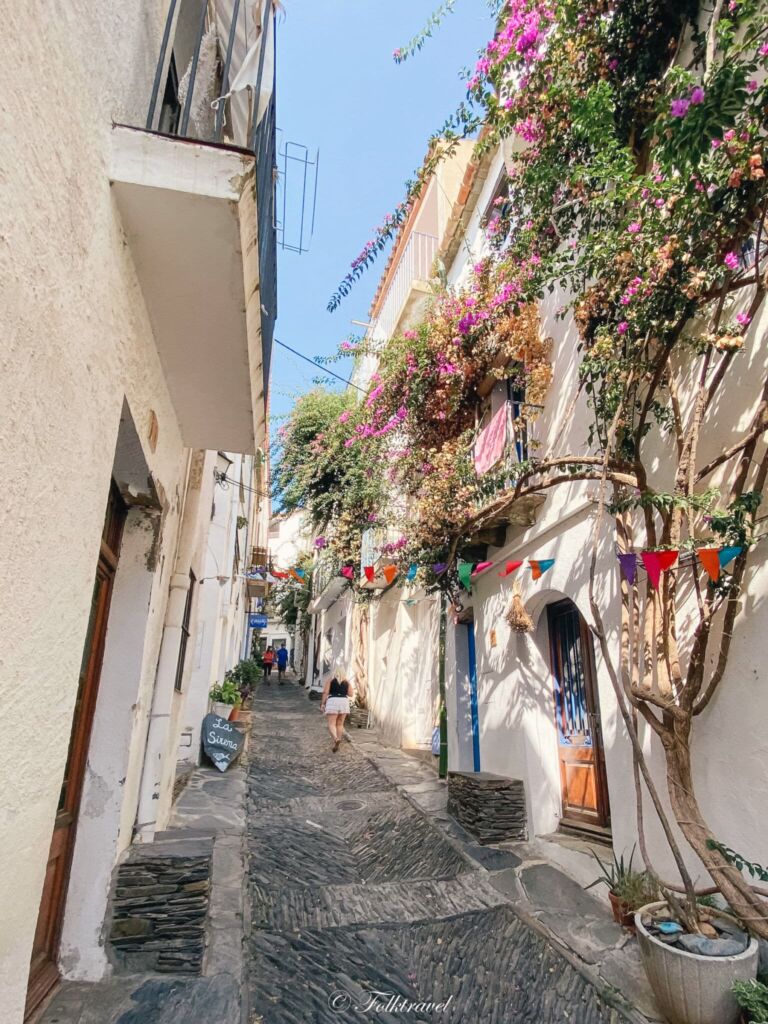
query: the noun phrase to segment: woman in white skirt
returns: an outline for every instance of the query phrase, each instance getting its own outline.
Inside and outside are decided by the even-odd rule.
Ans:
[[[344,722],[350,710],[350,700],[352,696],[352,685],[343,678],[331,677],[324,687],[321,703],[321,711],[325,714],[333,741],[332,751],[337,753],[344,734]]]

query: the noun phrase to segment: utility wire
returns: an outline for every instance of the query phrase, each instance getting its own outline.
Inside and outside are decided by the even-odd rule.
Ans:
[[[317,363],[312,359],[306,356],[275,338],[275,343],[295,355],[309,363],[319,372],[333,376],[342,382],[354,388],[363,394],[367,394],[368,392],[354,383],[354,382]]]

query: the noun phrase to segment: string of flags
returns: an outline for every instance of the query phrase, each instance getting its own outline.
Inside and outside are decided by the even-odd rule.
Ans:
[[[617,554],[622,573],[629,584],[633,585],[637,576],[639,558],[654,589],[658,588],[662,573],[670,570],[678,560],[680,554],[679,550],[659,550],[661,551],[623,552]],[[722,569],[742,553],[743,546],[725,546],[718,548],[702,548],[695,551],[696,558],[714,584],[719,579]]]
[[[533,581],[537,581],[556,564],[554,558],[539,559],[529,558],[495,563],[491,561],[471,562],[458,560],[456,569],[460,584],[468,591],[479,577],[488,573],[492,568],[500,566],[501,570],[497,574],[500,579],[508,578],[527,563]],[[623,552],[617,554],[622,573],[630,585],[634,584],[640,563],[644,568],[653,587],[658,588],[662,573],[669,571],[678,561],[681,552],[674,550],[659,550],[657,551]],[[719,579],[722,569],[742,553],[743,548],[739,546],[726,546],[719,548],[700,548],[695,553],[695,557],[713,583]],[[400,571],[393,563],[382,567],[380,571],[387,585],[391,585]],[[379,571],[374,565],[363,566],[363,574],[368,583],[373,583]],[[449,567],[448,562],[433,563],[430,567],[436,577],[442,576]],[[405,573],[405,580],[409,583],[414,582],[419,566],[412,562]],[[341,575],[351,581],[355,578],[354,566],[346,565],[340,569]]]

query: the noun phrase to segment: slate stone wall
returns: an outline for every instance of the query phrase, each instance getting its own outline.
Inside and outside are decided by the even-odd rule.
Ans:
[[[117,971],[129,973],[150,972],[201,975],[205,943],[205,929],[209,900],[212,848],[211,839],[192,842],[157,843],[132,849],[128,860],[117,868],[109,943],[110,957]]]
[[[527,821],[524,785],[521,780],[510,779],[486,773],[464,773],[457,772],[448,774],[448,812],[481,843],[487,844],[510,840],[527,840]]]

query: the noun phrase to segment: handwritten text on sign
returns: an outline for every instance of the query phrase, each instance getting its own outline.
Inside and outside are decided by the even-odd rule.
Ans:
[[[237,729],[229,722],[217,715],[211,714],[204,717],[202,732],[204,752],[216,767],[223,772],[235,761],[242,751],[245,739],[244,734]]]

